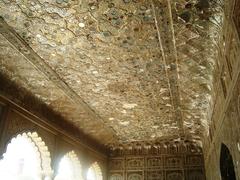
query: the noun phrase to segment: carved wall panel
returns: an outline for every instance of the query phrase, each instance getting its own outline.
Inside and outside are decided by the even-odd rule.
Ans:
[[[147,160],[147,167],[152,168],[158,168],[163,166],[163,161],[162,157],[148,157]]]
[[[109,162],[109,166],[110,166],[112,170],[122,170],[124,167],[124,159],[113,159],[113,160]]]
[[[142,169],[144,165],[144,158],[127,158],[126,161],[126,165],[127,169]]]
[[[14,136],[20,133],[27,131],[36,131],[37,127],[37,125],[33,123],[26,118],[21,115],[17,112],[13,110],[9,110],[11,111],[8,114],[7,121],[6,134],[5,139],[9,140]]]
[[[29,119],[22,114],[14,110],[10,110],[7,117],[7,122],[5,131],[6,131],[3,138],[5,139],[4,146],[12,139],[12,137],[24,132],[38,132],[39,135],[47,145],[49,150],[51,154],[54,152],[55,144],[55,138],[54,134],[50,133],[46,130],[40,127],[34,123]]]
[[[112,174],[110,177],[110,180],[123,180],[123,176],[124,175],[120,174],[114,173],[116,174]]]
[[[143,174],[140,170],[139,172],[127,172],[127,180],[143,180],[144,178],[143,179]]]
[[[150,171],[146,171],[145,178],[147,180],[164,180],[164,172],[160,170],[152,170]]]
[[[166,157],[165,162],[166,160],[166,167],[173,167],[171,168],[182,167],[183,165],[183,158],[179,156],[174,156],[176,157],[173,156],[171,157]]]
[[[184,180],[183,172],[181,171],[167,171],[166,176],[167,180]]]
[[[120,178],[119,174],[123,180],[136,179],[144,178],[144,180],[187,180],[194,180],[194,178],[197,180],[205,180],[204,172],[204,168],[203,157],[201,153],[175,154],[166,153],[162,154],[160,153],[154,156],[153,155],[135,156],[131,155],[131,156],[114,157],[110,158],[109,165],[109,173],[110,171],[109,178],[110,180]]]
[[[203,157],[197,156],[186,156],[186,162],[185,162],[187,166],[198,166],[202,164],[203,166]]]

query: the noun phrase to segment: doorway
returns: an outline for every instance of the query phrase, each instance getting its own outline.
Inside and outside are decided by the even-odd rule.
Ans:
[[[235,172],[234,167],[232,156],[228,148],[225,144],[222,144],[221,147],[220,162],[220,166],[221,176],[222,180],[236,180]]]

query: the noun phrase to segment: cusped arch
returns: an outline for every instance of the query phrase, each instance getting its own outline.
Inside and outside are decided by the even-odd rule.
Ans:
[[[47,176],[51,176],[53,173],[51,166],[51,158],[50,153],[47,146],[46,145],[44,141],[43,141],[41,137],[40,138],[37,132],[30,133],[32,132],[28,132],[27,134],[35,144],[38,149],[39,153],[40,151],[41,160],[41,164],[43,173],[47,175]]]
[[[61,159],[58,166],[58,170],[57,174],[55,178],[55,180],[83,180],[82,173],[82,167],[80,162],[78,158],[76,153],[73,151],[69,151],[71,152],[66,153]]]
[[[87,176],[87,180],[103,180],[103,177],[101,168],[98,163],[99,162],[94,162],[90,167],[88,170]]]
[[[6,164],[2,166],[6,166],[9,164],[13,164],[13,166],[18,166],[17,168],[21,167],[22,169],[27,166],[27,168],[32,168],[39,178],[47,178],[51,177],[52,173],[50,153],[45,143],[42,139],[38,134],[37,132],[26,132],[17,135],[11,139],[6,148],[6,152],[3,154],[3,158],[1,161],[2,164]],[[26,154],[29,152],[31,154]],[[32,159],[29,158],[31,157]]]

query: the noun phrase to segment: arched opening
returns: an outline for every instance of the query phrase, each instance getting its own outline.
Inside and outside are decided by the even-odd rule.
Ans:
[[[102,180],[103,178],[101,169],[98,163],[96,162],[92,164],[89,169],[87,173],[87,180]]]
[[[29,132],[27,133],[20,134],[15,137],[11,139],[10,143],[7,146],[6,151],[3,155],[3,159],[1,159],[0,164],[0,179],[10,179],[8,180],[15,179],[22,179],[26,180],[30,179],[32,180],[49,179],[52,175],[50,154],[45,144],[35,131],[34,133]]]
[[[72,152],[69,152],[65,155],[64,155],[60,161],[59,165],[58,166],[58,170],[57,174],[55,178],[55,180],[83,180],[82,176],[81,165],[79,161],[77,156],[74,151],[70,151]]]
[[[220,168],[222,180],[236,180],[236,178],[235,174],[233,161],[232,156],[227,146],[223,144],[221,146],[220,163]]]

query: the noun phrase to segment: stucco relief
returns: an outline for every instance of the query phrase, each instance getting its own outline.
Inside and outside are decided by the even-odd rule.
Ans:
[[[193,180],[188,178],[201,178],[198,180],[203,180],[206,178],[204,176],[203,158],[202,154],[193,153],[187,155],[181,154],[183,155],[174,154],[176,155],[170,154],[159,154],[156,156],[151,155],[133,156],[135,155],[127,156],[123,156],[120,161],[119,157],[110,158],[109,169],[110,175],[116,174],[121,174],[124,180],[128,180],[131,173],[138,174],[142,176],[147,180],[164,180],[162,179],[171,180],[180,180],[184,179]],[[117,169],[112,165],[115,163],[119,164],[121,160],[121,164],[125,164],[121,169]],[[138,160],[143,159],[144,164],[141,166],[135,161]],[[126,165],[129,161],[134,163],[130,166]],[[118,158],[117,160],[116,162],[116,158]],[[183,173],[184,170],[184,175]],[[136,178],[138,177],[133,177]]]
[[[151,157],[153,158],[150,157],[148,158],[147,159],[147,166],[152,167],[159,167],[163,166],[163,158],[159,157]]]
[[[123,177],[119,174],[113,174],[112,176],[111,174],[110,180],[123,180]]]
[[[183,180],[184,179],[183,174],[182,172],[177,171],[173,171],[171,172],[167,172],[167,176],[166,174],[167,180]]]
[[[11,137],[17,134],[21,133],[25,131],[36,131],[37,127],[34,123],[29,122],[29,121],[19,114],[13,111],[12,110],[9,114],[8,119],[9,120],[7,124],[8,126],[7,125],[6,139],[11,139]]]
[[[30,120],[31,119],[28,119],[22,114],[16,111],[11,110],[7,118],[7,120],[8,118],[6,131],[4,135],[5,139],[5,143],[7,143],[6,141],[10,140],[11,138],[17,134],[18,134],[31,131],[32,132],[38,132],[38,133],[44,140],[48,147],[50,152],[54,152],[55,140],[55,139],[54,135],[48,132],[48,131],[41,128]]]
[[[145,176],[146,180],[164,180],[164,176],[165,176],[163,171],[159,170],[150,170],[152,171],[147,171]]]
[[[143,180],[143,178],[141,174],[137,173],[130,173],[128,176],[127,180]]]
[[[183,162],[183,158],[181,157],[168,157],[164,160],[166,160],[166,166],[171,167],[181,167]]]
[[[124,168],[124,159],[112,159],[114,160],[110,161],[110,165],[108,166],[110,166],[112,170],[120,170]]]
[[[198,165],[203,164],[203,157],[197,156],[186,156],[186,164],[190,166]]]
[[[144,159],[142,158],[136,159],[138,158],[130,158],[132,159],[127,159],[126,164],[128,169],[140,168],[143,167],[144,163]]]

